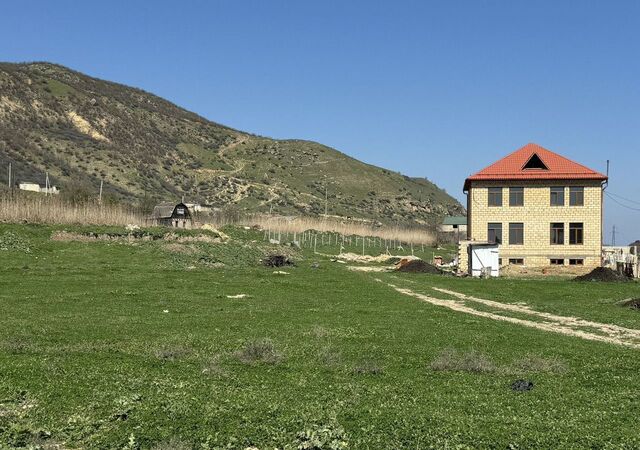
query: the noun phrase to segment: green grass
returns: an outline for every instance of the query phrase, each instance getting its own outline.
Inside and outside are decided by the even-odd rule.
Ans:
[[[582,284],[564,280],[469,280],[414,274],[377,274],[352,272],[306,249],[294,255],[298,266],[282,268],[290,275],[279,275],[257,263],[258,255],[274,250],[262,242],[260,232],[230,229],[232,240],[225,244],[200,243],[195,253],[168,252],[163,241],[134,241],[59,242],[48,239],[59,227],[2,225],[0,236],[12,233],[5,250],[0,250],[0,447],[62,444],[70,448],[179,448],[297,448],[317,439],[317,448],[568,448],[636,448],[640,445],[637,430],[639,351],[516,326],[451,311],[399,294],[374,278],[426,292],[433,285],[504,302],[524,301],[537,309],[640,328],[640,313],[615,305],[616,300],[640,295],[639,284]],[[435,370],[432,363],[452,348],[460,355],[483,355],[496,370]],[[526,354],[561,362],[563,371],[512,370]],[[534,381],[533,391],[514,393],[509,387],[517,377]],[[198,261],[204,253],[226,265],[217,269]],[[94,229],[63,227],[79,234]],[[246,293],[245,299],[226,297]]]
[[[53,96],[58,97],[66,97],[75,92],[75,89],[68,85],[57,80],[53,79],[46,79],[46,85],[49,91]]]

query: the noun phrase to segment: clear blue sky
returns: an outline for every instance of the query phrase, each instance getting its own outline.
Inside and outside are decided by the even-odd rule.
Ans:
[[[3,2],[0,18],[0,59],[7,61],[44,60],[59,63],[92,75],[138,87],[169,99],[212,120],[240,129],[277,138],[302,138],[322,142],[362,160],[415,176],[426,176],[463,201],[463,178],[527,142],[535,142],[603,172],[607,158],[611,160],[611,192],[639,203],[622,202],[640,210],[640,1],[414,1],[146,1],[25,1]],[[640,238],[640,211],[625,208],[606,198],[607,235],[615,222],[619,230],[618,243]]]

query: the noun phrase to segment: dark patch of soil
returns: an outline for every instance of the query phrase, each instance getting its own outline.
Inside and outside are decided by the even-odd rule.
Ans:
[[[528,380],[524,380],[520,379],[513,382],[511,386],[512,390],[519,392],[529,391],[529,390],[533,389],[534,385],[533,382],[532,382]]]
[[[609,268],[599,267],[591,271],[590,273],[576,277],[573,281],[590,281],[613,282],[622,282],[631,281],[628,277],[617,272]]]
[[[397,270],[400,272],[415,273],[441,274],[441,271],[437,267],[426,262],[422,260],[417,259],[409,261],[405,264],[401,265]]]
[[[390,265],[392,264],[396,264],[402,259],[399,257],[391,257],[385,261],[385,263]]]
[[[640,310],[640,298],[635,298],[637,299],[631,299],[624,301],[620,304],[621,306],[631,308],[631,309]]]
[[[269,267],[276,267],[291,266],[295,265],[293,261],[286,255],[273,254],[275,255],[270,255],[263,258],[262,262],[264,266]]]

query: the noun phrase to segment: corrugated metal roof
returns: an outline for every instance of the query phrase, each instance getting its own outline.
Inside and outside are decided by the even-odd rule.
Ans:
[[[155,206],[152,214],[152,218],[156,219],[167,218],[171,217],[175,208],[178,205],[174,203],[162,203]]]
[[[452,217],[445,217],[443,221],[443,225],[467,225],[467,217],[465,216],[454,216]]]
[[[608,177],[598,172],[533,143],[530,143],[469,177],[465,180],[464,189],[468,190],[471,181],[536,180],[555,180],[584,179],[605,181]],[[535,154],[547,168],[525,169],[526,164]]]

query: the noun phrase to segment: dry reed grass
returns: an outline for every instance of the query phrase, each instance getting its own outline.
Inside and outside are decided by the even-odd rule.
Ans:
[[[23,195],[17,194],[12,196],[6,195],[0,197],[0,222],[13,223],[36,223],[59,224],[96,225],[125,225],[129,224],[144,225],[144,217],[131,209],[120,205],[99,205],[94,203],[78,204],[72,204],[57,196],[31,195]]]
[[[360,236],[379,239],[387,242],[390,247],[394,241],[396,246],[401,243],[419,245],[433,245],[437,239],[436,233],[426,227],[422,228],[397,226],[379,226],[372,223],[349,219],[342,219],[330,217],[292,217],[272,216],[264,214],[217,214],[213,216],[195,216],[196,221],[212,224],[217,228],[227,225],[257,226],[263,229],[278,233],[300,234],[310,230],[322,233],[334,233],[344,236]],[[12,196],[6,195],[0,196],[0,222],[11,223],[36,223],[92,225],[126,225],[131,224],[143,226],[148,225],[145,220],[145,216],[129,207],[121,205],[101,205],[91,202],[80,204],[73,204],[57,196],[27,195],[18,193]]]
[[[276,217],[264,215],[252,215],[239,219],[239,224],[247,226],[258,226],[263,229],[281,233],[302,233],[309,230],[313,230],[323,233],[335,233],[345,236],[356,236],[373,237],[388,241],[395,241],[408,244],[420,244],[431,245],[435,243],[437,238],[436,233],[427,228],[421,228],[397,226],[378,226],[371,223],[367,223],[346,219],[342,220],[333,218],[315,217]]]

